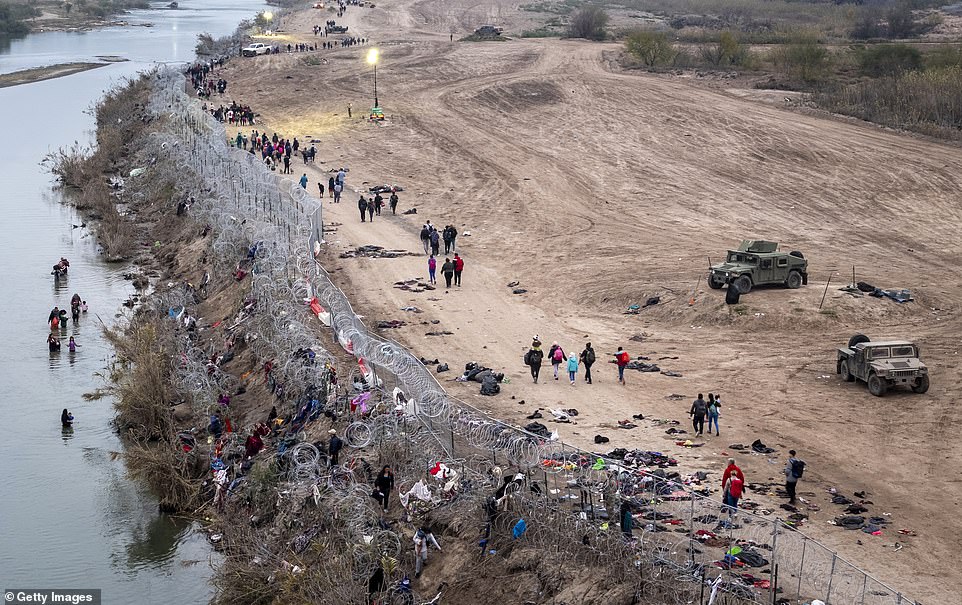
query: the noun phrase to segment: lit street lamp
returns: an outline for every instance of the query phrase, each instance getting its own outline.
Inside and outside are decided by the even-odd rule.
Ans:
[[[367,62],[373,66],[374,74],[374,108],[378,108],[379,106],[377,91],[377,84],[376,69],[379,58],[379,52],[377,48],[371,48],[367,55]]]

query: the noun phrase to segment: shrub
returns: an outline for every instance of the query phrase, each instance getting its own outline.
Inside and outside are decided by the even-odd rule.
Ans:
[[[916,27],[911,6],[906,2],[900,2],[889,9],[886,15],[886,19],[888,26],[888,36],[891,38],[907,38],[913,36],[916,32]]]
[[[927,69],[933,69],[962,66],[962,48],[955,46],[945,45],[934,49],[924,55],[924,64]]]
[[[885,30],[882,24],[882,19],[880,14],[877,10],[871,9],[867,9],[862,12],[856,20],[852,30],[848,33],[852,39],[859,40],[866,40],[880,38],[885,35]]]
[[[823,93],[816,98],[818,103],[829,110],[892,127],[910,130],[947,138],[959,139],[962,126],[962,67],[957,66],[923,71],[909,71],[868,81]]]
[[[801,83],[810,84],[820,81],[825,77],[831,65],[831,56],[828,50],[813,37],[807,36],[800,36],[795,38],[793,42],[773,51],[771,58],[775,66],[791,79]]]
[[[626,52],[643,63],[647,68],[666,64],[672,61],[676,53],[670,40],[665,32],[643,29],[637,29],[628,34],[625,43]]]
[[[720,33],[718,43],[703,46],[701,50],[702,58],[707,62],[715,67],[724,66],[736,66],[745,64],[749,55],[747,48],[741,44],[736,34],[729,29]]]
[[[583,38],[593,40],[604,40],[606,36],[605,28],[609,18],[607,13],[601,8],[597,6],[590,5],[580,8],[571,18],[568,33],[569,36],[575,38]]]
[[[863,49],[858,54],[859,71],[864,75],[875,77],[897,74],[906,71],[916,70],[922,67],[922,55],[917,49],[903,44],[882,44]]]

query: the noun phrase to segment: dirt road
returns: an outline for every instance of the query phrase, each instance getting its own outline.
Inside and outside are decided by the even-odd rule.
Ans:
[[[611,438],[605,448],[632,447],[670,451],[690,470],[720,470],[731,445],[760,439],[779,450],[778,465],[760,456],[739,455],[750,481],[780,480],[786,450],[794,447],[809,464],[800,491],[820,508],[802,529],[923,603],[953,603],[962,583],[954,562],[962,550],[959,512],[961,456],[952,444],[951,403],[961,395],[958,354],[961,249],[958,243],[962,157],[959,149],[844,121],[805,115],[694,85],[684,78],[621,72],[606,59],[618,46],[561,40],[519,40],[485,43],[449,42],[452,26],[462,32],[465,15],[436,2],[397,2],[349,11],[342,21],[379,46],[378,96],[389,119],[379,127],[362,119],[373,95],[371,68],[363,62],[368,46],[235,61],[225,71],[235,98],[258,109],[268,130],[317,142],[319,163],[305,168],[310,192],[331,168],[347,166],[351,191],[382,183],[404,186],[399,211],[417,208],[417,215],[382,216],[361,224],[354,194],[325,207],[325,222],[336,225],[324,262],[370,321],[403,319],[408,324],[388,333],[425,357],[450,363],[455,372],[438,375],[451,392],[519,425],[536,408],[578,408],[577,424],[551,426],[567,441],[589,448],[596,433]],[[855,332],[917,340],[932,373],[932,388],[925,396],[899,391],[880,399],[835,377],[834,350]],[[705,267],[744,238],[780,241],[810,258],[811,282],[801,290],[758,289],[733,308],[704,283]],[[419,252],[418,230],[424,221],[455,225],[466,264],[463,287],[414,293],[391,287],[397,281],[427,276],[426,257],[339,259],[340,251],[368,244]],[[589,339],[598,351],[594,385],[548,380],[534,386],[521,359],[534,333],[577,354]],[[689,403],[698,392],[723,394],[722,434],[700,449],[679,448],[652,418],[686,420]],[[827,525],[841,510],[828,502],[828,486],[847,493],[868,490],[872,514],[891,512],[894,527],[880,538]],[[511,381],[496,398],[479,397],[476,384],[450,381],[466,361],[478,361],[506,373]],[[683,376],[629,373],[627,387],[618,386],[607,356],[619,345]],[[853,265],[859,279],[884,287],[910,288],[917,300],[904,305],[872,298],[854,298],[836,289],[851,280]],[[292,17],[284,26],[310,43],[317,11]],[[647,418],[634,430],[614,429],[616,422],[641,412]],[[634,315],[623,314],[628,305],[659,296],[661,302]],[[528,292],[516,296],[506,284],[515,281]],[[898,536],[900,527],[916,530],[919,537]],[[819,305],[829,275],[832,281],[821,311]],[[760,500],[776,511],[778,500]]]

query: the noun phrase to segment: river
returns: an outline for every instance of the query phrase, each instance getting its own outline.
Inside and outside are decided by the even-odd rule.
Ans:
[[[3,326],[0,365],[4,395],[0,408],[0,425],[7,435],[0,440],[0,467],[4,483],[0,502],[0,580],[3,588],[100,588],[105,604],[160,603],[204,604],[213,595],[209,582],[216,559],[206,540],[191,523],[158,514],[155,500],[126,476],[122,461],[112,454],[123,448],[109,425],[114,413],[109,400],[86,402],[81,396],[103,384],[100,378],[113,353],[99,332],[101,323],[114,323],[131,288],[123,275],[130,267],[102,262],[95,240],[76,212],[66,205],[39,164],[46,153],[75,142],[92,142],[93,118],[86,112],[111,85],[157,62],[184,62],[192,59],[198,33],[226,34],[265,7],[259,0],[208,1],[186,0],[179,10],[139,10],[125,17],[130,23],[151,22],[153,27],[126,26],[81,33],[50,32],[0,43],[0,73],[66,62],[95,60],[99,56],[120,56],[129,61],[57,79],[0,89],[8,150],[0,167],[2,219],[0,223],[0,256]],[[74,336],[81,346],[76,353],[46,351],[47,316],[53,305],[66,306],[75,291],[88,302],[89,312],[62,331],[61,337]],[[50,274],[51,266],[63,255],[71,261],[69,277],[57,283]],[[77,419],[72,431],[62,431],[59,418],[62,408],[69,408]]]

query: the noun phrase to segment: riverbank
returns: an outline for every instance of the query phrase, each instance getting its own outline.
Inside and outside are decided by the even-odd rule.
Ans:
[[[56,65],[17,71],[12,73],[0,74],[0,88],[32,83],[70,75],[105,66],[109,63],[64,63]]]
[[[0,14],[4,17],[0,26],[0,34],[11,36],[20,36],[32,33],[59,31],[87,31],[99,28],[127,24],[127,22],[112,18],[133,9],[148,9],[151,5],[145,0],[100,0],[76,3],[47,0],[32,1],[18,0],[2,0],[3,9]]]
[[[222,547],[227,561],[216,577],[218,603],[247,603],[282,599],[362,602],[368,585],[376,592],[402,590],[414,564],[407,547],[418,528],[432,524],[445,549],[438,562],[412,586],[422,599],[445,590],[464,603],[555,598],[587,603],[632,603],[642,594],[661,603],[685,602],[693,596],[657,573],[671,554],[656,546],[675,537],[690,546],[696,518],[710,529],[718,520],[718,501],[694,498],[710,491],[702,477],[629,464],[543,440],[500,423],[463,404],[438,400],[430,375],[403,350],[367,331],[321,270],[314,274],[307,238],[316,203],[297,185],[280,179],[249,154],[226,146],[223,129],[173,86],[183,85],[150,77],[130,85],[141,92],[145,81],[153,84],[148,113],[143,115],[143,93],[113,95],[121,103],[107,115],[130,113],[139,130],[127,142],[137,153],[120,155],[113,169],[123,175],[137,165],[148,168],[127,180],[116,197],[151,252],[144,262],[158,291],[140,301],[130,330],[118,342],[119,428],[133,442],[127,455],[133,471],[146,479],[166,506],[207,516],[210,541]],[[715,527],[715,542],[697,547],[717,558],[731,543],[764,545],[774,530],[781,552],[790,551],[798,535],[780,523],[744,513],[743,524]],[[380,510],[370,492],[376,469],[385,464],[394,469],[398,492],[412,499]],[[645,541],[625,542],[610,524],[618,502],[614,489],[642,527]],[[331,428],[347,443],[339,467],[329,468],[327,446]],[[112,139],[111,128],[129,134],[132,125],[106,119],[97,138]],[[217,429],[207,429],[222,438],[203,438],[212,409],[218,411]],[[321,300],[317,317],[308,312],[304,303],[314,292]],[[810,561],[826,554],[818,544],[808,543]],[[249,449],[263,427],[264,446]],[[657,522],[669,519],[682,536]],[[325,307],[334,335],[323,327]],[[577,564],[577,579],[565,571]],[[269,422],[276,408],[280,423]]]

